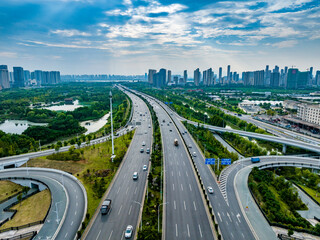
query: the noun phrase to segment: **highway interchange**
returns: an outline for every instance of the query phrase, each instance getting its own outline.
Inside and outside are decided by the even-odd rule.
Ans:
[[[220,183],[217,182],[211,168],[204,164],[204,157],[198,146],[181,122],[182,118],[161,102],[149,96],[143,95],[150,103],[158,116],[162,136],[164,159],[163,172],[164,176],[163,203],[163,239],[212,239],[216,238],[205,197],[207,195],[215,216],[215,220],[219,225],[219,230],[224,239],[274,239],[275,235],[269,234],[271,230],[262,230],[268,227],[260,216],[244,212],[244,194],[237,190],[236,180],[239,175],[247,177],[253,164],[248,159],[240,160],[229,167],[219,176]],[[106,198],[112,199],[112,209],[107,215],[101,216],[98,208],[83,239],[123,239],[126,226],[130,224],[134,227],[134,232],[136,236],[141,216],[142,207],[146,190],[147,177],[150,165],[150,155],[145,152],[147,147],[152,149],[152,123],[149,110],[144,102],[137,96],[123,89],[132,100],[134,109],[132,121],[136,126],[136,132],[126,155],[115,177],[102,200]],[[38,235],[38,239],[44,236],[54,239],[73,239],[83,220],[86,210],[86,195],[83,186],[71,175],[54,170],[21,168],[1,171],[1,178],[13,176],[21,177],[31,176],[47,183],[51,191],[54,205],[62,200],[65,204],[57,204],[59,213],[65,212],[65,217],[56,223],[53,214],[55,209],[51,208],[46,222]],[[320,153],[320,149],[318,145],[288,139],[236,130],[230,131],[245,136],[272,141],[305,149]],[[262,162],[253,166],[273,167],[275,163],[287,164],[300,163],[306,163],[313,164],[312,168],[319,168],[319,160],[305,158],[285,157],[262,157]],[[53,150],[40,152],[0,159],[4,162],[16,161],[20,159],[51,154]],[[192,159],[201,176],[202,181],[205,187],[210,186],[214,188],[214,194],[203,193],[192,165]],[[208,125],[203,125],[208,129],[220,132],[231,130]],[[132,179],[133,172],[138,172],[139,176],[137,182]],[[174,139],[178,139],[179,146],[173,146]],[[141,170],[144,164],[149,166],[147,171]],[[105,141],[107,139],[97,139],[94,143]],[[258,226],[257,224],[259,217],[262,223]],[[140,152],[140,148],[144,148],[144,153]],[[141,146],[144,141],[146,146]],[[240,172],[246,170],[245,174]],[[198,123],[188,122],[198,125]]]

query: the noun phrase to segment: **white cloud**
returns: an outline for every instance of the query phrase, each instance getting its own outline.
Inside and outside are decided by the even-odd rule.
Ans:
[[[66,37],[81,36],[91,36],[91,34],[90,33],[82,32],[81,32],[77,30],[74,29],[70,30],[55,30],[50,32],[52,33]]]
[[[13,52],[0,52],[0,57],[7,58],[17,58],[18,57],[17,53]]]
[[[298,41],[294,40],[286,40],[288,41],[284,41],[272,44],[272,46],[280,48],[284,48],[296,46],[294,45],[298,44]]]

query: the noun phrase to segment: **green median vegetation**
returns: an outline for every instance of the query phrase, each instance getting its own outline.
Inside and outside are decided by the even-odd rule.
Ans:
[[[286,180],[283,176],[278,176],[269,170],[260,170],[255,167],[249,175],[248,184],[255,198],[271,225],[281,227],[297,230],[304,230],[312,234],[320,235],[320,225],[318,224],[314,227],[305,219],[301,217],[297,210],[307,210],[307,207],[298,196],[297,190],[293,186],[291,182]]]
[[[162,199],[161,184],[163,184],[161,172],[161,164],[163,159],[161,134],[158,119],[151,105],[146,101],[145,101],[151,113],[152,120],[153,124],[153,145],[151,157],[151,164],[150,171],[148,177],[148,189],[146,198],[144,204],[142,216],[143,222],[143,230],[139,229],[137,240],[161,240],[162,232],[162,207],[159,208],[159,223],[158,220],[158,206],[162,203]],[[158,222],[159,224],[159,231],[158,233]]]
[[[201,126],[196,127],[184,121],[183,123],[191,134],[194,139],[196,140],[198,145],[202,151],[205,155],[206,158],[229,158],[233,161],[232,162],[238,159],[238,155],[237,154],[233,152],[229,152],[214,136],[212,132],[208,130]],[[224,166],[219,166],[219,170],[215,168],[215,171],[218,175],[225,166]]]

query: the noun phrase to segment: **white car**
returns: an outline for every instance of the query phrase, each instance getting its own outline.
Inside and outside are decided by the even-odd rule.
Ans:
[[[145,146],[145,142],[143,140],[142,145],[143,146]]]
[[[143,171],[147,171],[147,165],[143,165]]]
[[[141,147],[140,152],[143,153],[144,151],[143,147],[142,149]]]
[[[133,174],[133,180],[137,180],[138,178],[138,174],[139,173],[135,172]]]
[[[133,233],[133,226],[132,225],[128,225],[125,232],[125,238],[127,239],[132,237]]]
[[[197,156],[195,151],[194,153],[193,151],[193,156],[196,157]]]
[[[192,145],[190,144],[187,146],[190,148],[192,148]]]
[[[207,187],[208,193],[213,194],[214,192],[213,188],[210,186]]]

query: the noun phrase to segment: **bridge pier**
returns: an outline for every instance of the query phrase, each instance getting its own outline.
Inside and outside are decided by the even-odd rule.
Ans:
[[[287,145],[285,144],[283,144],[282,153],[286,153],[286,151]]]

